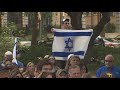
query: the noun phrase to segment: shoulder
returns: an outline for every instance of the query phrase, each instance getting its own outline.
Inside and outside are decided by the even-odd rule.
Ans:
[[[23,63],[17,60],[17,63],[19,64],[14,63],[12,63],[16,65],[20,68],[24,67],[23,66]]]
[[[113,69],[119,71],[120,71],[120,68],[115,66],[113,66]]]
[[[20,61],[16,61],[20,64],[24,64]]]
[[[107,67],[103,66],[99,68],[98,67],[97,71],[107,69],[105,68]]]

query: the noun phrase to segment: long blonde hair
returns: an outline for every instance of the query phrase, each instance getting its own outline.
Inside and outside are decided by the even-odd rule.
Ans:
[[[77,58],[79,61],[80,62],[78,66],[82,65],[81,64],[81,61],[79,57],[75,55],[73,55],[69,57],[66,63],[65,70],[68,71],[69,67],[70,65],[71,67],[70,62],[71,58]]]

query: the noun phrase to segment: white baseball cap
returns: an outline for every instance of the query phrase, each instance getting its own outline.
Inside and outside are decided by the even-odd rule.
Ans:
[[[50,55],[45,55],[44,58],[49,58]]]
[[[5,55],[12,55],[12,52],[11,51],[7,51],[6,53],[5,51]]]
[[[74,54],[69,54],[67,58],[67,60],[70,59],[71,56],[74,56]]]
[[[64,19],[62,20],[63,22],[68,21],[69,23],[69,19]]]

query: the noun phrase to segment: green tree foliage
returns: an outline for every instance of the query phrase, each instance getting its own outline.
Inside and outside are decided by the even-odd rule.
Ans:
[[[33,50],[34,53],[31,52],[31,47],[19,47],[19,50],[21,50],[25,53],[22,53],[22,57],[20,59],[24,64],[25,66],[28,62],[32,62],[37,63],[38,61],[38,57],[42,57],[43,58],[46,54],[51,55],[52,51],[50,50],[52,50],[52,46],[50,45],[40,44],[42,45],[36,45],[38,46],[34,47],[34,52]]]
[[[28,27],[29,31],[32,31],[34,26],[34,12],[27,12],[25,13],[28,17]]]
[[[6,25],[0,28],[0,32],[1,30],[0,35],[0,59],[8,49],[9,50],[11,51],[13,49],[14,41],[14,37],[11,36],[13,36],[12,32],[17,30],[17,28],[15,24],[13,23],[8,23],[8,25]]]
[[[89,57],[87,60],[84,61],[89,62],[89,65],[87,62],[87,64],[89,71],[91,71],[95,73],[97,72],[95,72],[100,66],[104,65],[104,59],[107,54],[112,54],[114,56],[115,60],[114,64],[119,67],[120,67],[120,57],[119,52],[120,54],[120,48],[118,48],[106,47],[99,45],[94,45],[92,50],[91,53],[91,57],[94,57],[94,61],[91,61]]]

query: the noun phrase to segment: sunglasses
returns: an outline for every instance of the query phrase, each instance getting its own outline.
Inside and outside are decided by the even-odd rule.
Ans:
[[[64,24],[68,24],[70,23],[66,23]]]

